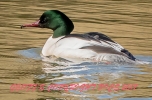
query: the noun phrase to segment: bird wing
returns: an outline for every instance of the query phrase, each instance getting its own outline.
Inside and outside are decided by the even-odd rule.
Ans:
[[[63,46],[66,46],[64,45],[63,44],[67,44],[65,45],[70,48],[81,49],[89,49],[95,52],[100,53],[108,53],[121,55],[125,56],[130,59],[135,60],[135,58],[129,51],[125,49],[119,44],[110,39],[109,37],[101,33],[95,32],[88,32],[90,33],[80,34],[71,34],[61,38],[62,39],[59,39],[57,43],[59,42],[62,43],[62,47]],[[66,43],[63,43],[64,42],[66,41]]]

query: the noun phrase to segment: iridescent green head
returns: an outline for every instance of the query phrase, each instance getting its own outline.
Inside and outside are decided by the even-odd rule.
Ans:
[[[48,28],[53,30],[54,31],[53,36],[53,38],[56,38],[61,36],[68,35],[71,33],[74,28],[74,26],[71,20],[63,13],[57,10],[47,10],[49,11],[45,11],[41,16],[38,22],[36,22],[32,24],[22,25],[21,28],[26,27],[35,27]]]

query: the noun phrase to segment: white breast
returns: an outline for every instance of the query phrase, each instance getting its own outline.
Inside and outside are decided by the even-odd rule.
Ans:
[[[89,58],[97,55],[98,54],[92,51],[93,50],[79,49],[80,48],[86,46],[96,45],[100,45],[101,44],[94,41],[88,41],[76,38],[68,38],[60,39],[63,37],[56,38],[52,38],[52,35],[46,42],[42,50],[42,53],[44,56],[48,56],[53,55],[59,57],[64,57],[79,58]]]

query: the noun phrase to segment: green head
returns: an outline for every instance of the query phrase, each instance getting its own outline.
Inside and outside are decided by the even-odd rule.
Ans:
[[[26,25],[22,25],[21,28],[24,27],[35,27],[48,28],[53,30],[54,31],[53,36],[53,38],[56,38],[61,36],[68,35],[71,33],[74,28],[74,26],[71,20],[63,13],[57,10],[49,10],[45,12],[44,12],[40,18],[38,22],[31,24]]]

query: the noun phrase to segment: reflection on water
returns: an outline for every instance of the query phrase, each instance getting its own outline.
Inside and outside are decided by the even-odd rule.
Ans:
[[[21,30],[20,27],[21,24],[33,22],[38,19],[42,13],[46,10],[53,9],[57,9],[62,11],[71,18],[75,25],[75,30],[71,33],[80,33],[91,32],[95,31],[104,33],[119,43],[135,55],[140,60],[152,62],[152,33],[151,35],[152,29],[152,1],[148,1],[118,0],[94,0],[96,1],[88,0],[84,0],[78,1],[74,0],[68,1],[70,0],[55,0],[57,1],[39,0],[26,1],[18,0],[1,0],[0,3],[1,4],[0,9],[1,10],[0,17],[0,62],[0,99],[3,100],[21,100],[21,98],[24,100],[98,100],[102,99],[107,100],[107,99],[134,100],[152,99],[151,89],[152,85],[152,65],[140,65],[136,66],[130,65],[118,65],[120,66],[92,63],[88,62],[78,63],[72,63],[67,60],[59,58],[53,58],[48,61],[48,59],[43,59],[40,55],[42,47],[47,39],[52,33],[52,31],[48,29],[43,29],[33,28]],[[102,83],[111,84],[117,83],[122,84],[139,84],[136,90],[132,90],[109,92],[105,90],[97,91],[99,90],[90,90],[81,92],[77,90],[68,91],[68,92],[63,91],[39,92],[40,91],[32,92],[20,92],[14,93],[10,92],[9,87],[14,83],[19,83],[26,84],[35,83],[48,85],[51,84],[69,84],[76,83],[80,84],[85,83],[93,83],[98,84]]]

